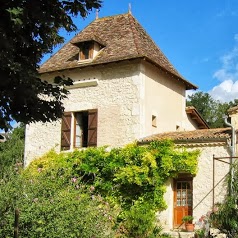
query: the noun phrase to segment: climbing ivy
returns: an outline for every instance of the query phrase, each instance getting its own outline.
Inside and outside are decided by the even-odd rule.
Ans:
[[[134,143],[121,148],[116,148],[109,150],[105,147],[97,148],[88,148],[84,150],[76,150],[70,153],[62,153],[58,154],[52,151],[38,159],[33,161],[21,175],[23,183],[23,189],[33,201],[37,197],[34,207],[40,202],[42,211],[52,205],[51,201],[54,197],[60,201],[64,201],[58,209],[59,203],[53,203],[55,208],[52,207],[52,214],[59,209],[62,213],[60,217],[67,211],[67,206],[79,206],[79,203],[74,204],[74,197],[93,199],[97,198],[97,202],[96,207],[100,207],[104,214],[111,219],[109,224],[107,221],[107,233],[111,225],[116,232],[116,237],[155,237],[156,230],[155,218],[156,212],[166,209],[166,203],[163,197],[166,190],[165,184],[168,179],[178,176],[179,173],[190,173],[195,176],[197,169],[197,158],[200,151],[177,150],[172,142],[167,140],[159,142],[154,142],[145,146],[139,146]],[[34,218],[39,228],[45,229],[46,224],[50,223],[51,228],[55,219],[51,218],[46,221],[41,217],[39,224],[39,214],[35,209],[24,209],[23,213],[30,212],[32,219],[30,224],[34,224]],[[65,202],[64,197],[69,197],[70,199],[66,207]],[[73,219],[72,215],[68,214],[64,215],[69,219]],[[94,236],[95,237],[100,237],[98,234],[103,234],[103,230]],[[94,214],[101,214],[96,208]],[[30,231],[34,227],[28,227],[26,231]],[[33,237],[30,233],[24,235],[29,237]],[[101,223],[97,221],[100,228],[102,228]],[[77,224],[73,232],[77,231]],[[58,223],[62,222],[58,217]],[[66,229],[66,225],[60,229]],[[91,220],[96,218],[87,218]],[[74,214],[71,209],[70,213]],[[66,224],[70,224],[69,220]],[[35,191],[36,187],[38,192]]]

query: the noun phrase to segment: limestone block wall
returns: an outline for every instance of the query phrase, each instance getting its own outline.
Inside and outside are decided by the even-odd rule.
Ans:
[[[193,215],[197,221],[201,216],[206,214],[209,211],[211,211],[213,203],[213,155],[216,157],[226,157],[230,156],[228,146],[215,146],[213,147],[205,147],[201,148],[201,155],[199,158],[199,162],[198,167],[199,169],[197,174],[193,181]],[[225,163],[219,161],[215,161],[214,167],[215,177],[214,200],[215,204],[223,201],[224,196],[227,190],[224,183],[224,180],[229,171],[229,165]],[[227,159],[225,161],[229,162]]]
[[[119,147],[151,134],[176,130],[176,126],[180,126],[184,129],[185,107],[185,86],[181,83],[171,78],[165,73],[148,63],[137,61],[130,61],[118,63],[78,69],[67,70],[60,73],[49,73],[42,75],[42,79],[52,82],[52,79],[59,74],[69,77],[74,81],[74,85],[69,88],[70,93],[64,102],[65,112],[73,112],[84,111],[94,109],[98,109],[98,120],[97,145],[102,146],[106,145],[114,147]],[[53,148],[58,152],[60,151],[61,125],[61,119],[53,123],[33,123],[27,126],[26,130],[25,157],[25,165],[28,165],[31,160],[42,155]],[[156,116],[156,126],[152,126],[152,115]]]
[[[63,72],[64,75],[68,76],[76,82],[80,81],[96,79],[98,85],[81,87],[70,89],[70,93],[68,97],[64,102],[65,112],[71,112],[82,111],[92,109],[98,109],[98,131],[97,142],[98,146],[109,145],[114,147],[118,147],[132,142],[140,137],[140,109],[141,81],[139,75],[139,69],[138,64],[134,63],[128,64],[115,64],[111,66],[78,70]],[[25,154],[25,165],[28,165],[32,159],[38,157],[53,148],[57,151],[60,151],[61,125],[61,119],[53,123],[32,123],[26,127]],[[50,80],[54,75],[43,75],[45,80]]]
[[[173,203],[174,205],[173,199],[174,201],[173,192],[173,179],[171,179],[167,181],[166,186],[166,192],[164,195],[164,200],[165,200],[167,205],[167,209],[161,212],[158,212],[157,214],[157,218],[160,224],[162,225],[163,229],[167,231],[173,229]]]
[[[26,126],[25,137],[25,144],[24,161],[24,165],[27,166],[34,159],[41,156],[45,153],[52,149],[54,149],[58,152],[60,147],[61,133],[61,120],[57,120],[56,122],[50,123],[32,123]]]
[[[224,145],[225,146],[203,146],[193,147],[191,150],[199,149],[201,152],[198,162],[198,171],[197,175],[193,179],[193,215],[195,218],[194,222],[198,221],[198,220],[202,215],[206,215],[207,212],[211,211],[213,203],[213,154],[217,157],[225,157],[229,156],[229,152],[228,147]],[[163,226],[165,230],[169,230],[173,228],[173,207],[174,201],[173,192],[173,179],[167,182],[167,190],[164,197],[168,207],[164,212],[158,213],[158,218]],[[221,202],[224,198],[226,192],[226,188],[223,183],[226,175],[229,171],[229,165],[221,162],[215,161],[215,190],[214,188],[215,195],[215,203]]]

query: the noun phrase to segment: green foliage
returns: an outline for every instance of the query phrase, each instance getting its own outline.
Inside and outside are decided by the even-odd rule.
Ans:
[[[14,207],[20,208],[20,231],[21,237],[61,237],[65,235],[72,237],[106,237],[113,234],[114,229],[117,237],[144,237],[151,238],[159,236],[160,231],[156,223],[156,212],[167,208],[163,197],[165,190],[165,182],[171,177],[176,177],[180,172],[196,173],[198,151],[191,152],[175,150],[172,141],[162,141],[153,143],[147,146],[140,146],[132,144],[122,148],[113,149],[109,152],[106,148],[90,148],[70,153],[62,153],[58,154],[52,151],[31,163],[19,176],[19,191],[13,186],[6,184],[2,187],[6,190],[1,193],[6,194],[12,189],[10,193],[16,199],[1,203],[0,210],[4,216],[3,222],[8,226],[0,226],[3,235],[11,233]],[[5,204],[9,204],[7,209]]]
[[[106,203],[102,201],[101,197],[94,196],[93,199],[90,194],[80,190],[75,191],[75,188],[71,188],[67,187],[57,192],[52,192],[52,184],[47,188],[47,195],[45,191],[43,196],[39,194],[26,193],[26,195],[31,195],[22,200],[22,204],[18,204],[18,207],[21,207],[22,215],[21,217],[19,230],[22,237],[56,237],[73,237],[71,238],[80,237],[109,237],[111,230],[110,212],[110,207],[105,205]],[[35,185],[33,190],[36,190]]]
[[[184,222],[187,223],[191,223],[193,221],[194,217],[189,215],[185,216],[182,218],[183,223]]]
[[[169,234],[165,233],[160,236],[158,237],[163,238],[174,238]]]
[[[19,180],[19,175],[15,173],[11,173],[11,177],[10,178],[3,177],[5,178],[0,179],[0,212],[1,216],[0,223],[0,237],[12,237],[14,220],[13,222],[14,216],[14,209],[15,211],[17,201],[20,199],[22,188],[22,183],[20,179]],[[10,231],[8,232],[5,231]]]
[[[54,79],[52,78],[51,83],[45,81],[41,81],[38,72],[39,65],[44,54],[51,53],[55,47],[63,42],[64,38],[59,34],[60,30],[64,30],[68,32],[76,31],[76,26],[73,22],[72,17],[79,15],[85,18],[91,10],[101,8],[101,0],[66,0],[62,1],[58,0],[32,0],[30,1],[2,1],[0,11],[1,18],[0,31],[0,73],[1,77],[0,94],[0,128],[8,130],[12,119],[25,123],[40,121],[45,122],[55,120],[61,116],[63,109],[62,100],[67,96],[67,92],[62,85],[69,85],[72,81],[60,74]],[[55,79],[56,84],[52,84]]]
[[[0,188],[0,214],[5,214],[1,216],[0,229],[0,237],[12,237],[14,218],[14,209],[18,207],[20,211],[19,232],[20,237],[45,237],[55,238],[65,236],[74,238],[78,237],[83,238],[93,237],[98,238],[110,237],[114,234],[112,230],[114,215],[109,204],[99,195],[94,195],[88,187],[78,185],[78,181],[70,175],[70,170],[66,160],[64,161],[65,156],[59,155],[58,157],[55,153],[51,152],[49,154],[51,165],[43,160],[38,164],[36,173],[31,173],[30,170],[34,171],[36,167],[30,168],[19,175],[14,176],[11,181],[2,181]],[[117,211],[115,207],[114,211]]]
[[[156,226],[155,212],[151,207],[149,203],[145,202],[136,202],[129,210],[125,212],[125,220],[124,225],[126,228],[128,232],[128,236],[131,237],[142,237],[140,238],[146,237],[150,237],[153,233],[154,230]]]
[[[199,229],[195,231],[195,233],[197,238],[205,238],[206,237],[205,232],[206,234],[205,229]]]
[[[236,162],[233,168],[234,168],[234,173],[233,181],[231,181],[230,175],[226,181],[228,185],[227,187],[229,187],[231,182],[232,182],[232,192],[226,196],[226,197],[223,203],[216,205],[218,206],[218,210],[216,211],[210,216],[211,222],[213,225],[215,227],[230,235],[232,237],[238,237],[238,185],[238,165]]]
[[[0,231],[1,237],[11,237],[13,229],[14,208],[17,207],[20,209],[20,220],[19,231],[20,237],[45,237],[63,237],[65,236],[74,238],[77,237],[83,238],[94,237],[110,237],[113,233],[111,229],[112,224],[109,204],[105,202],[100,196],[96,196],[92,197],[89,192],[80,189],[76,189],[73,185],[65,187],[61,189],[54,187],[53,183],[49,183],[49,180],[42,181],[32,181],[28,183],[24,182],[24,187],[18,187],[23,189],[24,193],[18,191],[14,191],[19,194],[13,206],[8,211],[1,209],[5,214],[4,219],[1,220]],[[6,210],[6,203],[4,200],[4,205]],[[5,195],[10,191],[5,191]],[[2,201],[2,193],[0,196]]]
[[[21,169],[23,164],[24,146],[24,135],[25,129],[23,125],[21,125],[13,130],[10,134],[8,132],[7,141],[0,143],[0,179],[8,176],[11,172],[15,171],[16,172]]]
[[[218,211],[211,215],[211,221],[214,226],[219,229],[228,234],[233,235],[232,237],[235,237],[233,236],[238,235],[238,216],[237,201],[237,197],[229,196],[228,196],[223,203],[218,206]]]
[[[187,102],[187,106],[194,106],[202,116],[211,128],[218,128],[223,127],[225,126],[223,116],[227,114],[227,110],[232,107],[237,105],[238,103],[238,99],[235,99],[234,102],[230,101],[229,103],[225,102],[223,103],[218,100],[213,99],[211,95],[207,93],[201,92],[197,92],[192,95],[189,95],[188,98]]]

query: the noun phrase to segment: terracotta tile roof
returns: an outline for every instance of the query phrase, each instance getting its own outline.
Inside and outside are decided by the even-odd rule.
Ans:
[[[153,141],[166,139],[170,139],[174,141],[176,143],[198,143],[205,142],[203,143],[221,142],[221,141],[225,142],[229,139],[231,138],[231,129],[229,128],[217,128],[213,129],[202,129],[190,131],[179,131],[156,134],[143,138],[137,142],[140,144],[145,144]]]
[[[79,33],[69,42],[65,44],[62,48],[40,67],[39,73],[42,73],[67,69],[108,63],[139,58],[144,59],[154,64],[158,67],[167,72],[177,79],[182,81],[186,86],[187,89],[196,89],[197,87],[185,79],[180,75],[142,27],[132,15],[129,13],[109,17],[101,18],[95,20]],[[79,49],[75,43],[92,40],[93,40],[105,46],[93,60],[89,62],[79,64],[76,57],[79,52]]]

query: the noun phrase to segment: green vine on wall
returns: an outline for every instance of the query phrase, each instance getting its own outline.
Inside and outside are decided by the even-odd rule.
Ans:
[[[162,141],[157,141],[145,146],[140,146],[136,144],[131,144],[121,148],[115,148],[109,151],[105,147],[97,148],[89,148],[85,150],[79,150],[69,153],[62,153],[58,154],[52,151],[41,158],[34,161],[31,164],[24,172],[23,177],[28,180],[30,178],[36,181],[42,179],[51,181],[50,183],[59,190],[68,185],[72,186],[76,189],[88,189],[91,196],[100,196],[112,206],[117,212],[114,225],[118,232],[118,237],[152,237],[155,226],[155,218],[156,212],[166,209],[166,203],[163,198],[166,190],[165,182],[170,178],[175,178],[180,173],[188,173],[195,175],[197,171],[197,167],[199,151],[188,151],[184,149],[176,149],[172,141],[167,140]]]

